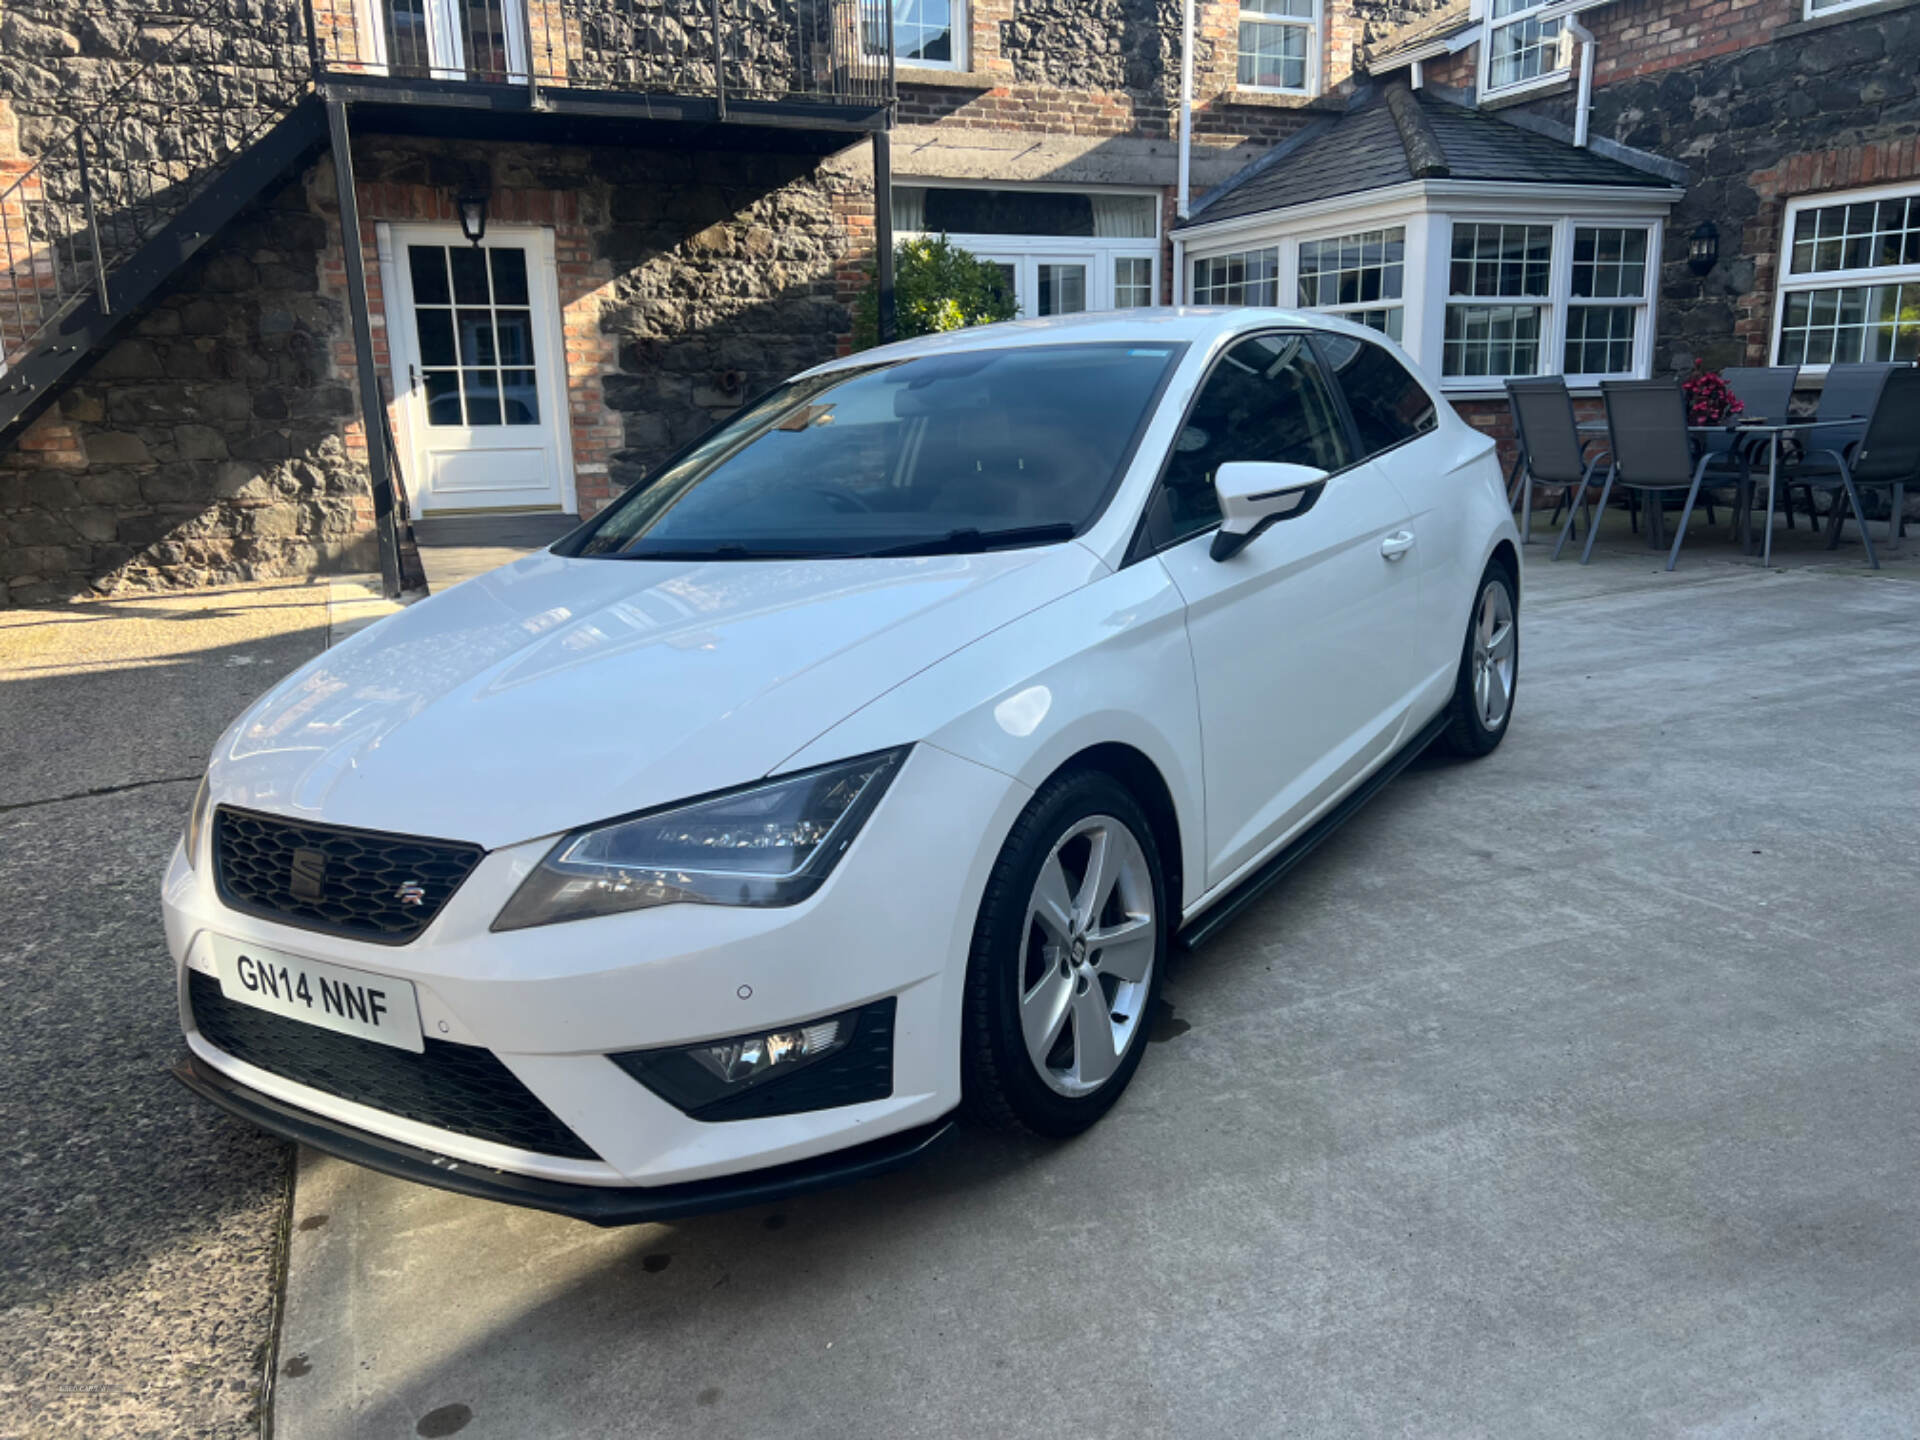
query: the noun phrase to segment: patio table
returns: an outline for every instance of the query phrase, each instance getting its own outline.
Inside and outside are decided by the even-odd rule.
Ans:
[[[1709,424],[1687,426],[1689,433],[1699,435],[1720,434],[1765,437],[1768,443],[1768,512],[1763,544],[1763,568],[1770,566],[1775,498],[1778,484],[1780,454],[1784,437],[1795,432],[1821,426],[1864,423],[1866,416],[1770,421],[1725,421]],[[1656,501],[1645,506],[1648,517],[1646,531],[1648,548],[1665,549],[1664,505]],[[1752,549],[1752,505],[1750,492],[1746,495],[1744,510],[1736,512],[1742,535],[1742,554],[1750,554]],[[1583,433],[1605,435],[1608,427],[1604,419],[1579,422],[1578,429]],[[1864,517],[1856,514],[1856,518],[1864,528]]]

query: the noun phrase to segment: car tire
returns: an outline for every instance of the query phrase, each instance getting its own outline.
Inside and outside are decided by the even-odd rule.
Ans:
[[[1472,758],[1482,757],[1498,747],[1511,721],[1519,671],[1518,596],[1514,578],[1507,566],[1495,560],[1481,576],[1465,637],[1455,691],[1448,708],[1448,724],[1442,735],[1447,748],[1457,755]]]
[[[1131,792],[1106,773],[1082,769],[1058,776],[1040,789],[1014,824],[989,877],[975,927],[967,979],[962,1030],[962,1113],[977,1122],[1057,1137],[1075,1135],[1095,1123],[1119,1099],[1141,1062],[1151,1010],[1165,969],[1169,922],[1166,882],[1151,824]]]

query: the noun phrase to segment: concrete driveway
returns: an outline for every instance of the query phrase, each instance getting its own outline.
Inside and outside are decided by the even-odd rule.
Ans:
[[[409,1187],[310,1155],[300,1161],[270,1410],[276,1438],[1199,1434],[1912,1435],[1920,1430],[1920,932],[1919,584],[1913,570],[1868,578],[1857,562],[1768,574],[1691,550],[1671,577],[1622,539],[1589,569],[1532,564],[1519,714],[1507,746],[1481,765],[1422,761],[1231,931],[1174,970],[1147,1064],[1111,1120],[1067,1146],[961,1132],[912,1172],[774,1207],[613,1233]],[[154,889],[208,746],[246,700],[378,606],[330,587],[276,587],[0,616],[0,1127],[0,1436],[244,1436],[260,1432],[288,1178],[283,1147],[194,1103],[163,1074],[180,1044]]]
[[[243,1436],[260,1432],[261,1364],[271,1336],[290,1157],[286,1146],[199,1106],[165,1074],[180,1045],[174,981],[160,927],[158,883],[214,741],[240,707],[352,623],[388,608],[354,584],[274,584],[177,596],[0,612],[0,1047],[0,1437]]]
[[[300,1168],[276,1410],[277,1440],[424,1435],[580,1437],[1241,1435],[1913,1435],[1920,1424],[1920,889],[1920,584],[1849,568],[1772,573],[1696,560],[1671,577],[1629,549],[1590,569],[1536,563],[1530,573],[1517,727],[1489,762],[1422,761],[1259,907],[1173,972],[1146,1066],[1112,1118],[1070,1145],[961,1133],[914,1171],[773,1207],[615,1233],[423,1190],[309,1155]]]

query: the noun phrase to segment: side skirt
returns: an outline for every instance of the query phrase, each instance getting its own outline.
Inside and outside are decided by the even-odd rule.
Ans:
[[[1175,940],[1188,949],[1198,947],[1237,917],[1329,837],[1413,761],[1446,729],[1448,715],[1445,707],[1427,725],[1327,813],[1225,895],[1181,928]]]

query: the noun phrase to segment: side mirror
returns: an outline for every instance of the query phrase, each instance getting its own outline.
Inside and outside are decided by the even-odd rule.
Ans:
[[[1210,551],[1212,560],[1229,560],[1274,522],[1303,513],[1316,501],[1329,473],[1309,466],[1264,462],[1227,462],[1218,467],[1214,483],[1223,523],[1214,536]]]

